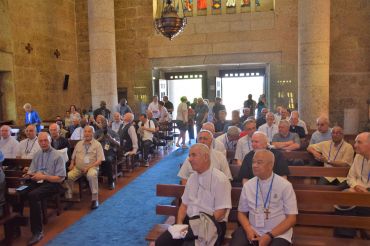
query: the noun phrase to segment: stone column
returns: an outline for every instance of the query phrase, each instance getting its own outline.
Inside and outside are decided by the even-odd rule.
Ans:
[[[329,80],[330,24],[330,0],[299,0],[298,3],[298,97],[300,117],[304,120],[310,128],[316,128],[316,124],[315,119],[321,115],[329,115]]]
[[[116,60],[115,35],[114,8],[114,0],[88,0],[88,25],[89,31],[90,65],[91,85],[92,103],[93,109],[98,108],[102,99],[107,102],[107,108],[112,109],[117,105],[117,83]]]

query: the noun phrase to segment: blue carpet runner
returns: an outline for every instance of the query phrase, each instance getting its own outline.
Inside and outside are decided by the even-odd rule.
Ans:
[[[70,246],[95,245],[128,245],[132,246],[147,245],[145,237],[153,225],[164,222],[165,216],[159,216],[155,214],[155,206],[159,203],[169,203],[170,198],[164,198],[156,197],[155,187],[159,183],[178,183],[180,179],[176,176],[179,169],[179,164],[183,162],[189,152],[186,150],[178,149],[163,159],[154,166],[142,174],[125,187],[103,203],[98,209],[85,216],[81,219],[58,235],[58,236],[48,243],[48,245],[66,245]]]

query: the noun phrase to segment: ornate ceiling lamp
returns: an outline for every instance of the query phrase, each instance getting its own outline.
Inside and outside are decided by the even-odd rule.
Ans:
[[[183,15],[183,11],[182,0],[178,1],[176,1],[179,5],[175,7],[172,0],[163,0],[163,3],[160,18],[156,18],[154,23],[155,29],[156,29],[158,33],[160,33],[171,40],[175,37],[182,32],[187,23],[186,17],[184,16]],[[179,9],[179,14],[178,12]]]

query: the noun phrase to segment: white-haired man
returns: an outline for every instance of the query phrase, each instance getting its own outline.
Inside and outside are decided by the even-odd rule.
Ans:
[[[5,158],[16,158],[17,153],[18,151],[19,143],[15,138],[11,137],[11,127],[10,127],[7,125],[3,125],[0,129],[0,133],[1,137],[0,142],[0,150],[3,154]]]
[[[37,140],[36,131],[36,126],[34,125],[28,125],[25,131],[27,138],[21,141],[18,148],[18,152],[16,156],[17,158],[28,159],[33,159],[34,156],[36,152],[40,150],[40,148],[39,144]]]
[[[268,112],[266,115],[266,123],[262,125],[258,128],[258,131],[264,132],[267,136],[270,144],[272,141],[273,136],[278,133],[278,126],[274,123],[275,121],[275,116],[272,112]]]
[[[316,122],[317,124],[317,130],[313,133],[311,137],[310,144],[315,144],[324,141],[330,140],[332,136],[331,135],[331,128],[329,127],[329,123],[330,123],[328,118],[324,116],[320,116],[322,117],[317,118]]]
[[[220,142],[216,137],[216,139],[214,138],[212,142],[212,148],[221,152],[222,153],[226,156],[226,149],[222,142]],[[202,129],[210,131],[213,135],[214,137],[215,133],[215,128],[213,123],[211,122],[207,122],[202,125]]]
[[[238,165],[241,165],[244,158],[249,152],[253,150],[251,142],[251,138],[253,134],[256,130],[256,121],[252,119],[249,119],[243,123],[244,127],[244,131],[246,135],[239,139],[237,145],[235,154],[235,158],[237,162]]]
[[[297,133],[293,133],[289,131],[290,127],[290,124],[288,120],[280,120],[278,128],[279,128],[279,133],[275,134],[272,140],[272,145],[274,145],[276,149],[289,150],[298,150],[300,147],[300,139],[298,134]]]

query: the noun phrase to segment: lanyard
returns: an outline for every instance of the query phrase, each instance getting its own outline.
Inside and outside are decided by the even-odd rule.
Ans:
[[[31,153],[32,150],[34,145],[37,140],[37,139],[36,137],[32,144],[30,149],[28,149],[29,139],[27,139],[27,143],[25,151],[26,155],[27,154]]]
[[[89,154],[88,153],[89,147],[90,149],[91,144],[84,144],[85,151],[85,155]]]
[[[274,175],[276,174],[273,174],[272,180],[270,184],[269,190],[267,194],[267,196],[264,202],[264,209],[268,208],[267,207],[267,202],[269,203],[268,205],[270,205],[271,195],[272,186],[274,179]],[[258,203],[258,190],[260,190],[262,199],[263,200],[262,190],[259,184],[259,180],[257,177],[256,194],[256,199],[255,208],[257,211]]]
[[[252,149],[251,150],[249,135],[247,139],[248,151],[251,151]]]
[[[362,179],[363,180],[362,174],[363,174],[364,163],[365,161],[365,157],[363,157],[362,165],[361,170],[361,180],[363,183]],[[368,174],[367,182],[368,184],[370,177],[370,170]]]
[[[340,150],[344,142],[342,140],[342,142],[339,147],[336,154],[335,155],[334,159],[332,160],[335,161]],[[330,161],[331,150],[332,148],[333,142],[331,142],[329,152],[328,161]]]

